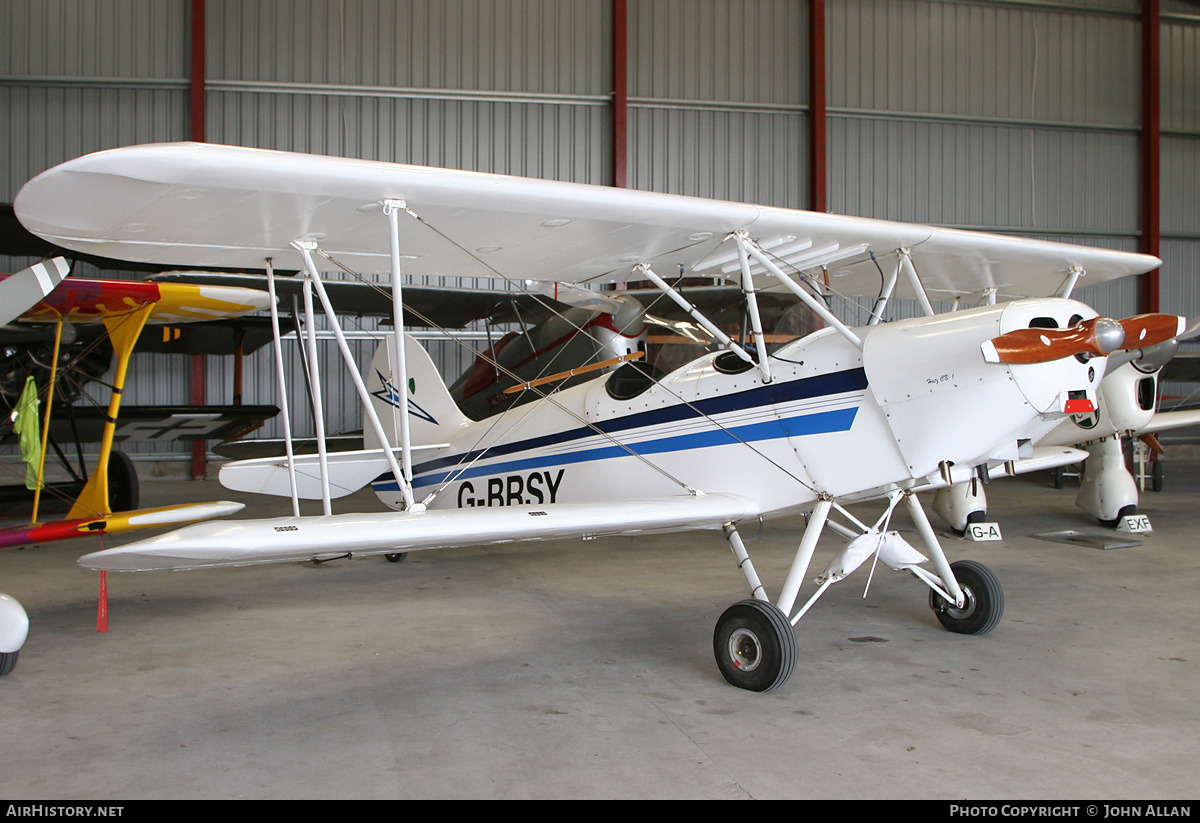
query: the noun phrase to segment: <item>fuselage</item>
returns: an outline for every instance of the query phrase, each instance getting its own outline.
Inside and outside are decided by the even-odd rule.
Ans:
[[[786,344],[772,354],[769,384],[757,368],[743,368],[732,354],[708,354],[664,376],[644,373],[631,363],[604,378],[568,388],[494,418],[458,425],[445,437],[446,446],[413,457],[413,489],[417,500],[430,497],[431,508],[495,507],[667,496],[691,490],[738,493],[757,501],[765,513],[784,514],[808,508],[821,494],[841,499],[867,498],[895,489],[939,485],[948,470],[960,475],[975,465],[1016,459],[1023,444],[1041,437],[1062,419],[1066,397],[1092,397],[1103,373],[1103,359],[1085,362],[1071,358],[1044,364],[1009,365],[984,362],[979,346],[996,335],[1052,320],[1062,328],[1096,314],[1078,301],[1040,298],[855,329],[863,347],[828,328]],[[393,509],[402,505],[394,477],[377,479],[374,490]]]

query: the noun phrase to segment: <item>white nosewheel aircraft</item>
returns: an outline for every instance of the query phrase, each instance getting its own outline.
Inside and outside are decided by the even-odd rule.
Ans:
[[[184,569],[397,553],[468,545],[699,529],[722,530],[751,595],[722,614],[713,637],[718,667],[730,684],[758,691],[777,688],[791,676],[798,655],[794,627],[826,589],[868,560],[910,573],[928,587],[935,617],[950,631],[979,635],[995,627],[1004,608],[997,577],[976,561],[949,563],[916,495],[1019,462],[1064,416],[1093,410],[1107,355],[1136,340],[1139,348],[1179,334],[1181,319],[1161,314],[1109,320],[1069,296],[1076,285],[1145,272],[1161,264],[1150,256],[928,227],[576,184],[211,145],[171,144],[122,148],[72,160],[33,179],[17,197],[16,212],[27,228],[58,245],[110,257],[176,265],[298,270],[327,313],[365,407],[363,451],[227,463],[221,481],[232,487],[289,495],[322,499],[324,515],[205,523],[80,558],[86,568],[106,570]],[[720,342],[721,347],[665,374],[643,360],[643,328],[627,314],[605,339],[610,369],[556,391],[576,369],[519,384],[539,398],[477,422],[460,413],[424,349],[402,333],[404,275],[501,276],[521,289],[528,280],[591,285],[649,280]],[[365,381],[352,361],[324,292],[318,260],[352,273],[391,273],[397,332],[381,347]],[[739,523],[802,513],[809,515],[792,565],[772,603],[742,543]],[[676,276],[727,277],[742,286],[748,323],[737,341],[690,304]],[[758,291],[789,292],[824,320],[824,329],[769,348],[758,310]],[[804,602],[799,595],[819,538],[827,528],[848,539]],[[369,482],[394,512],[332,515],[329,501]],[[828,308],[833,296],[869,297],[875,302],[862,326],[850,327]],[[916,298],[925,316],[881,324],[886,303],[899,297]],[[924,555],[889,527],[901,503],[912,516]],[[880,500],[879,519],[865,523],[846,510],[847,502]],[[935,313],[933,302],[976,296],[976,308]]]

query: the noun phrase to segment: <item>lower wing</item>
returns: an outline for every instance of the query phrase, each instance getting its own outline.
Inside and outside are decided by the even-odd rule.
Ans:
[[[87,569],[111,571],[183,570],[209,567],[251,565],[512,542],[720,528],[729,523],[759,516],[759,509],[751,500],[730,494],[700,494],[649,499],[557,504],[545,507],[526,506],[291,517],[240,521],[222,520],[192,526],[116,548],[85,555],[78,562]]]
[[[176,505],[40,523],[34,523],[0,528],[0,549],[99,534],[111,534],[146,528],[186,524],[235,513],[244,508],[244,504],[228,501]]]

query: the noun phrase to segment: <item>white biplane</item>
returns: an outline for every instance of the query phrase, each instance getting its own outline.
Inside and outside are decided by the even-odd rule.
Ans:
[[[1150,256],[921,226],[603,187],[213,145],[169,144],[116,149],[72,160],[31,180],[15,201],[24,226],[58,245],[102,256],[173,265],[294,269],[304,272],[307,303],[319,298],[333,321],[319,269],[391,274],[396,326],[363,380],[333,324],[366,413],[364,451],[229,463],[221,474],[227,485],[293,496],[293,516],[259,520],[210,522],[82,557],[86,568],[109,570],[185,569],[405,552],[467,545],[698,529],[723,531],[751,595],[722,614],[713,636],[717,664],[729,683],[752,690],[775,689],[791,675],[798,655],[794,626],[828,587],[871,559],[920,579],[939,622],[952,631],[979,635],[994,628],[1003,612],[1003,591],[993,573],[974,561],[948,562],[915,492],[942,487],[1032,456],[1031,446],[1071,414],[1093,410],[1107,355],[1136,340],[1139,347],[1178,335],[1182,320],[1161,314],[1110,320],[1070,297],[1075,286],[1150,271],[1161,263]],[[636,338],[612,338],[619,367],[594,380],[553,391],[554,380],[521,384],[540,398],[480,422],[462,415],[420,344],[403,335],[405,275],[482,276],[584,285],[648,280],[721,341],[722,347],[664,375],[640,361]],[[739,523],[802,513],[808,517],[794,560],[772,603],[739,536]],[[744,343],[733,339],[692,306],[669,281],[684,272],[730,278],[742,287],[750,321]],[[824,329],[768,350],[757,308],[757,292],[770,282],[822,317]],[[819,537],[828,528],[847,538],[806,601],[799,596]],[[394,512],[332,514],[331,499],[370,482]],[[867,324],[850,328],[826,306],[832,293],[875,299]],[[898,297],[916,298],[925,316],[879,324],[883,305]],[[910,512],[926,558],[889,526],[900,504]],[[880,500],[879,519],[866,523],[846,510],[847,502]],[[933,301],[973,295],[984,305],[936,314]],[[322,498],[324,515],[298,517],[297,497]]]

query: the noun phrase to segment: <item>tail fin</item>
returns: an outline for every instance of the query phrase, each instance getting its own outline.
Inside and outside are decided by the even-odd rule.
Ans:
[[[469,421],[456,404],[426,350],[409,335],[405,335],[405,361],[408,387],[400,387],[397,375],[394,336],[389,336],[376,350],[367,381],[368,392],[372,395],[373,406],[388,436],[390,446],[399,447],[400,418],[398,405],[402,397],[407,397],[410,437],[412,447],[451,442]],[[364,430],[364,447],[368,449],[382,448],[375,434],[368,425]]]

